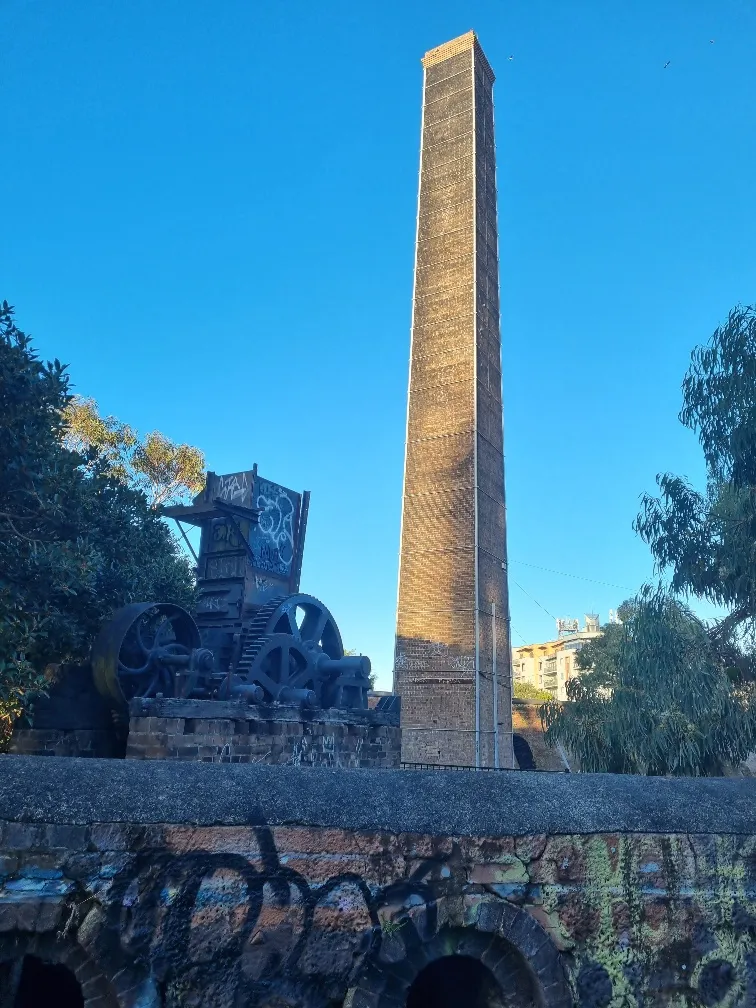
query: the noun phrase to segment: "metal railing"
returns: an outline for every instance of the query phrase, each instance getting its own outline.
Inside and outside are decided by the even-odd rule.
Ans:
[[[503,771],[510,772],[518,770],[516,768],[485,766],[478,767],[467,765],[433,764],[429,763],[400,762],[400,769],[429,770],[436,770],[481,771],[489,771],[496,772]]]

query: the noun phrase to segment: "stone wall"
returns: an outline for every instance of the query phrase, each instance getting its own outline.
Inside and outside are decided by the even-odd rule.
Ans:
[[[19,727],[14,729],[9,752],[17,755],[40,756],[115,758],[123,758],[123,744],[119,739],[114,729],[68,729],[50,728],[46,729]]]
[[[22,755],[114,758],[123,757],[126,743],[126,726],[117,723],[108,705],[96,690],[90,666],[62,665],[46,696],[35,701],[31,723],[21,722],[14,728],[10,748],[10,752]]]
[[[251,706],[238,703],[196,700],[139,700],[132,701],[126,758],[184,760],[217,763],[254,763],[336,767],[346,769],[362,767],[399,767],[402,734],[396,720],[376,710],[304,710],[300,707],[275,704]]]
[[[0,904],[0,996],[12,1003],[13,964],[29,953],[67,963],[82,983],[87,1008],[175,1008],[179,1006],[295,1008],[399,1008],[427,975],[429,963],[480,962],[496,988],[487,1002],[490,1008],[702,1008],[753,1008],[756,998],[756,784],[747,780],[669,780],[564,774],[481,774],[470,772],[335,771],[297,768],[3,757],[0,761],[0,807],[3,811]]]

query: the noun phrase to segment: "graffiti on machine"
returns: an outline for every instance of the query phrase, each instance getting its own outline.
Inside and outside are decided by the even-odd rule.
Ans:
[[[231,700],[250,703],[275,702],[314,707],[366,709],[371,661],[363,655],[345,655],[340,632],[330,610],[318,599],[298,591],[310,493],[298,493],[258,476],[256,465],[252,470],[224,475],[207,472],[205,489],[187,506],[166,507],[164,514],[176,521],[183,534],[185,523],[200,528],[200,547],[196,557],[199,598],[193,613],[173,604],[158,601],[131,604],[119,610],[103,628],[93,648],[92,665],[98,689],[119,707],[136,698],[162,697]]]

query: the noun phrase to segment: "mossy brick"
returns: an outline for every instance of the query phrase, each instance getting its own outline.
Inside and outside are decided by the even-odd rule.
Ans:
[[[528,883],[528,877],[525,867],[518,859],[511,857],[508,861],[500,862],[491,862],[473,865],[468,874],[468,878],[471,883],[487,885],[491,884]]]

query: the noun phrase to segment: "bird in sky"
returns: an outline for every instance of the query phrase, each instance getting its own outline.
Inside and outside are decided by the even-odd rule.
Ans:
[[[510,61],[514,59],[514,56],[512,55],[511,54],[508,58]]]
[[[714,44],[715,40],[714,39],[710,39],[710,44]]]
[[[671,61],[667,61],[667,63],[665,63],[664,68],[665,69],[670,65]]]

